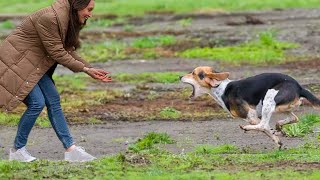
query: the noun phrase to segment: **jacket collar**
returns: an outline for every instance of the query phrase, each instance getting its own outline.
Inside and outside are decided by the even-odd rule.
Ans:
[[[65,42],[65,39],[68,27],[69,21],[69,15],[70,5],[68,1],[69,0],[57,0],[51,5],[57,18],[57,22],[59,27],[60,33],[63,43]]]

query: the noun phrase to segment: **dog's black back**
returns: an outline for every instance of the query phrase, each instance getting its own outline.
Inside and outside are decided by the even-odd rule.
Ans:
[[[245,101],[250,105],[257,106],[261,100],[263,100],[266,94],[269,89],[273,89],[277,90],[282,89],[282,91],[291,91],[285,94],[292,94],[292,97],[300,94],[302,88],[296,80],[289,76],[284,74],[278,73],[264,73],[258,75],[241,80],[235,81],[230,82],[227,86],[224,94],[222,98],[228,108],[230,104],[230,100],[234,100],[236,99],[239,101]],[[277,102],[277,105],[284,103],[288,103],[283,98]],[[289,102],[292,98],[287,97]],[[240,104],[243,102],[236,102],[237,104],[240,103]]]

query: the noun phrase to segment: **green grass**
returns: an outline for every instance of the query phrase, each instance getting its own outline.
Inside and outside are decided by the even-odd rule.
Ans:
[[[227,11],[252,10],[256,9],[289,8],[300,7],[311,8],[315,8],[320,6],[320,0],[284,0],[279,3],[279,1],[275,0],[262,1],[258,0],[236,1],[232,0],[200,0],[196,1],[192,0],[184,0],[183,4],[179,1],[165,0],[127,0],[115,1],[95,0],[95,8],[94,13],[101,14],[105,14],[128,15],[142,15],[146,12],[151,11],[172,11],[177,13],[194,12],[192,11],[222,9]],[[0,1],[0,13],[29,13],[51,4],[54,0],[12,0],[8,1]]]
[[[0,113],[0,126],[17,126],[19,122],[22,115],[22,114],[4,113]],[[47,115],[41,115],[37,120],[35,124],[35,126],[42,127],[51,127],[51,125],[49,119],[45,116]]]
[[[87,26],[86,24],[85,29],[92,29],[99,28],[103,27],[106,28],[110,26],[111,26],[116,23],[116,21],[108,19],[94,19],[87,21]]]
[[[172,45],[176,43],[176,41],[175,37],[170,35],[165,35],[167,36],[150,36],[139,38],[138,38],[133,41],[131,46],[135,48],[152,48],[165,46]]]
[[[107,62],[108,60],[123,59],[127,57],[128,56],[124,53],[124,49],[128,46],[124,43],[119,41],[114,40],[110,40],[102,43],[83,43],[82,47],[79,50],[81,56],[89,62]]]
[[[54,75],[53,78],[56,84],[57,88],[60,94],[61,93],[73,92],[75,91],[84,89],[87,85],[86,79],[87,81],[89,77],[83,73],[80,74],[64,75]]]
[[[143,138],[138,140],[138,141],[133,144],[130,145],[128,149],[133,152],[137,153],[146,150],[150,150],[154,148],[156,144],[173,144],[175,141],[166,133],[159,133],[151,132],[147,134],[146,134]]]
[[[178,24],[184,27],[189,26],[192,24],[193,20],[192,18],[185,18],[187,19],[182,19],[178,21]]]
[[[159,56],[156,51],[149,48],[163,47],[171,45],[176,43],[176,40],[174,36],[148,36],[134,39],[131,43],[124,42],[117,40],[109,40],[104,42],[94,43],[83,43],[81,48],[79,50],[81,56],[89,62],[106,62],[110,60],[117,60],[122,59],[131,58],[130,54],[126,53],[126,48],[135,48],[140,49],[141,53],[137,52],[135,55],[150,59]],[[124,26],[128,28],[128,31],[130,31],[130,26]]]
[[[238,151],[239,148],[232,145],[212,146],[213,149],[219,149],[211,153],[204,153],[197,150],[186,153],[176,154],[170,153],[166,151],[154,151],[156,147],[148,144],[158,144],[152,141],[158,139],[156,142],[161,142],[162,137],[161,133],[150,133],[137,143],[147,140],[153,139],[141,146],[145,149],[136,153],[131,152],[104,157],[89,163],[68,163],[60,161],[50,161],[42,160],[30,163],[24,163],[4,161],[0,161],[0,179],[65,179],[105,179],[289,179],[320,179],[320,170],[314,166],[310,169],[308,166],[316,165],[320,160],[319,152],[319,147],[314,147],[310,148],[300,147],[281,151],[277,150],[261,153],[256,151],[244,152]],[[169,139],[166,135],[164,139]]]
[[[270,64],[278,64],[286,60],[285,50],[295,48],[299,46],[297,44],[277,41],[274,36],[275,36],[273,32],[269,31],[268,32],[264,32],[259,35],[259,39],[245,43],[235,46],[222,47],[212,48],[207,47],[203,48],[196,48],[187,50],[180,53],[179,52],[179,56],[186,58],[202,58],[210,60],[217,60],[233,64],[242,64],[242,63],[258,65],[263,64],[261,65]]]
[[[124,73],[120,73],[114,76],[115,81],[118,81],[130,83],[175,83],[179,82],[179,76],[186,73],[180,72],[147,72],[143,73],[137,74]]]
[[[233,145],[227,144],[225,145],[218,146],[206,145],[200,145],[195,148],[195,153],[202,154],[232,154],[241,153],[241,149]]]
[[[57,89],[61,96],[61,105],[65,112],[71,112],[78,111],[78,108],[84,108],[87,106],[98,105],[106,103],[111,101],[123,95],[122,91],[115,89],[111,89],[107,91],[105,90],[87,90],[88,84],[91,83],[96,83],[96,81],[87,75],[83,73],[78,74],[64,75],[57,76],[59,75],[54,75],[53,80],[54,78]],[[97,122],[94,118],[91,122]],[[77,121],[79,120],[75,119],[70,122]],[[83,122],[83,118],[82,120],[81,122]]]
[[[17,14],[24,13],[30,13],[37,10],[47,6],[51,5],[54,0],[11,0],[9,1],[0,1],[0,13],[19,13]]]
[[[320,124],[320,116],[316,114],[309,114],[304,116],[303,116],[298,123],[290,124],[286,125],[283,127],[283,131],[287,136],[292,137],[302,137],[311,132],[315,126]]]
[[[114,25],[115,24],[124,24],[128,20],[123,17],[118,17],[113,19],[108,19],[96,18],[88,20],[86,25],[84,29],[87,30],[97,29],[106,28]]]
[[[171,119],[169,120],[180,118],[181,114],[181,112],[171,107],[165,107],[165,108],[161,110],[159,114],[161,118],[167,119]]]
[[[5,20],[7,21],[0,22],[0,29],[14,29],[15,27],[15,26],[11,20]]]
[[[236,65],[243,64],[263,65],[270,64],[278,64],[291,59],[285,55],[285,50],[298,47],[298,45],[293,43],[283,42],[276,40],[275,32],[270,30],[269,31],[263,32],[259,34],[259,38],[249,42],[245,42],[236,46],[218,47],[209,47],[189,49],[182,52],[174,52],[166,49],[166,47],[171,46],[177,43],[176,37],[170,35],[160,36],[147,36],[134,39],[130,42],[124,42],[120,40],[113,40],[96,43],[84,43],[79,50],[81,56],[89,62],[106,62],[112,60],[135,59],[139,58],[150,59],[156,59],[160,57],[175,56],[186,58],[199,58],[222,61]]]

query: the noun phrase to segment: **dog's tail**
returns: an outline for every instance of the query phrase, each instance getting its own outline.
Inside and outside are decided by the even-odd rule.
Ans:
[[[320,107],[320,99],[319,99],[315,96],[309,91],[303,88],[302,89],[300,93],[300,97],[301,96],[307,99],[311,104],[315,106]]]

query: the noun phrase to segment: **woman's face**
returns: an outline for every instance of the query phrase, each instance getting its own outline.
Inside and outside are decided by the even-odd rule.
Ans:
[[[94,8],[94,0],[91,0],[86,8],[82,9],[83,10],[78,11],[79,20],[81,24],[85,24],[87,19],[91,17],[92,16],[92,12]]]

